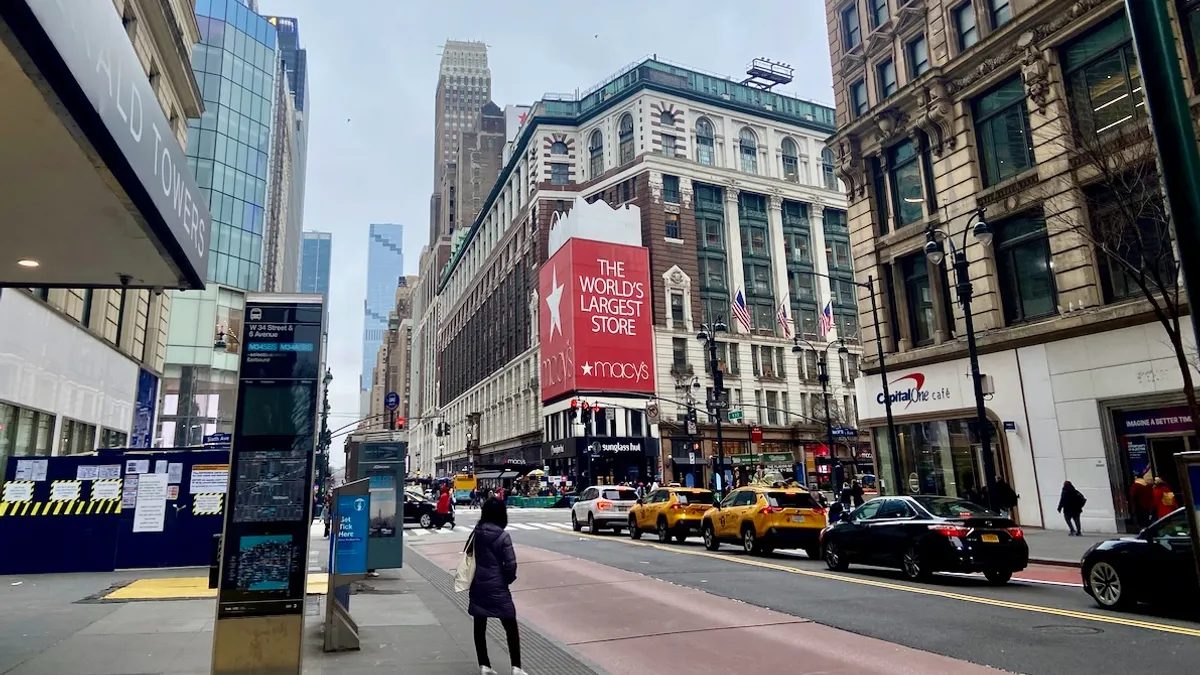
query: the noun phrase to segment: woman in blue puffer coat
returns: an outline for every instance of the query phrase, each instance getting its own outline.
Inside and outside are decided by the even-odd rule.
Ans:
[[[510,535],[506,532],[507,514],[504,502],[490,497],[482,506],[480,520],[474,529],[472,545],[476,562],[476,571],[469,590],[469,613],[474,619],[474,640],[482,675],[497,675],[497,671],[491,668],[486,641],[486,627],[488,618],[498,618],[505,630],[514,675],[528,675],[521,667],[520,643],[515,607],[509,587],[516,580],[517,562]]]

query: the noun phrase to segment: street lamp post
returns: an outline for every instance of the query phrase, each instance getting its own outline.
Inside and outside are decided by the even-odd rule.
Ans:
[[[927,234],[927,241],[924,248],[927,259],[935,266],[942,264],[946,257],[942,242],[948,242],[950,246],[957,294],[964,313],[970,369],[974,392],[977,418],[976,423],[981,445],[981,455],[984,466],[988,507],[996,511],[995,467],[990,439],[990,424],[987,419],[984,399],[982,377],[980,373],[971,306],[973,291],[966,254],[967,232],[971,231],[976,240],[985,248],[991,245],[993,234],[983,217],[984,209],[979,209],[971,216],[975,226],[969,221],[962,234],[962,243],[957,248],[949,233],[937,228],[930,228]]]
[[[715,493],[718,500],[723,497],[724,489],[724,460],[722,428],[722,418],[727,405],[724,401],[723,394],[724,390],[723,374],[719,367],[717,351],[717,333],[727,332],[727,325],[718,320],[711,324],[702,324],[701,329],[697,335],[697,340],[707,345],[710,367],[714,383],[713,401],[708,402],[708,408],[715,411],[716,423],[717,463],[715,473]]]
[[[836,493],[843,477],[840,461],[837,460],[835,448],[830,410],[829,393],[828,352],[834,345],[838,345],[838,355],[849,354],[843,339],[829,342],[824,350],[819,350],[808,341],[798,335],[794,339],[793,353],[801,353],[800,342],[804,342],[810,349],[818,354],[818,379],[821,384],[824,403],[824,409],[827,437],[827,446],[829,450],[831,463],[834,467],[831,488]]]
[[[333,377],[328,368],[322,380],[323,388],[323,397],[320,424],[320,433],[318,441],[318,464],[317,468],[319,489],[323,491],[329,487],[325,484],[330,480],[330,468],[329,455],[332,437],[328,427],[328,417],[330,411],[328,397],[328,391]]]

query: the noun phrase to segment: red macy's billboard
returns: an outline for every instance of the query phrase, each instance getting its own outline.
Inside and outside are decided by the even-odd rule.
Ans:
[[[546,401],[572,391],[655,392],[654,349],[650,303],[650,267],[648,250],[642,247],[571,237],[540,269],[540,287],[541,399]]]

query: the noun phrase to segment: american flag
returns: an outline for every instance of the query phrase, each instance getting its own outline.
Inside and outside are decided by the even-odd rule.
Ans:
[[[747,308],[743,291],[739,288],[735,295],[731,305],[732,313],[745,332],[750,332],[752,323],[751,316]]]
[[[828,334],[832,328],[833,324],[832,305],[832,299],[830,299],[823,308],[819,320],[819,329],[821,334],[824,335]]]
[[[785,296],[783,303],[782,301],[776,315],[777,320],[783,329],[785,338],[790,338],[792,333],[787,308],[788,300]]]

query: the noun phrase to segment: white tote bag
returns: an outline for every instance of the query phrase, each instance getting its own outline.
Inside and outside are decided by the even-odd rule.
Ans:
[[[473,531],[468,539],[461,558],[457,568],[454,583],[454,588],[456,592],[463,592],[469,590],[476,572],[476,560],[474,546],[475,534]]]

